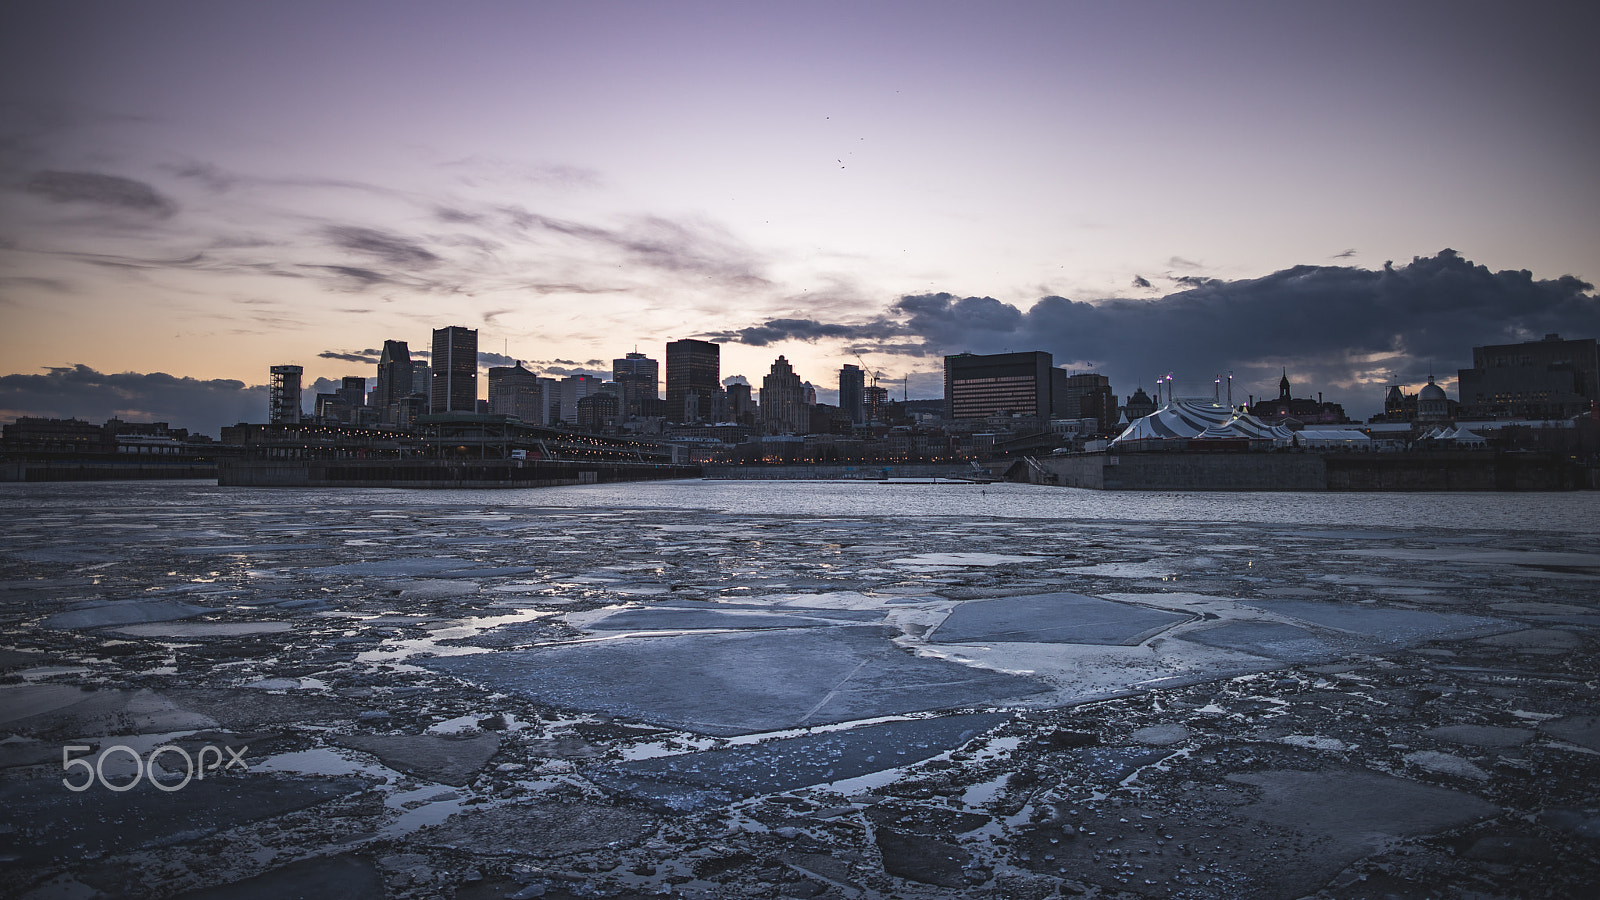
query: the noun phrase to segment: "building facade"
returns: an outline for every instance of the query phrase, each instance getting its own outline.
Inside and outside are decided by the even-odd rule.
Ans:
[[[709,417],[714,409],[716,396],[720,390],[720,344],[692,339],[683,339],[666,344],[666,416],[669,421],[687,424]],[[692,406],[688,401],[689,396],[695,398]]]
[[[945,357],[945,416],[946,420],[982,419],[994,416],[1022,416],[1048,420],[1051,414],[1052,356],[1049,352],[1035,351],[991,355],[959,354]]]
[[[1291,385],[1285,368],[1279,383],[1279,397],[1252,402],[1247,408],[1250,414],[1268,424],[1282,424],[1292,421],[1307,425],[1322,424],[1342,424],[1348,422],[1341,404],[1323,401],[1320,392],[1316,399],[1291,397]]]
[[[373,403],[379,414],[379,420],[386,424],[397,424],[399,420],[398,405],[400,400],[414,393],[413,380],[413,369],[407,341],[385,340],[377,367],[376,390]]]
[[[473,413],[477,412],[478,333],[476,329],[469,329],[459,326],[451,326],[433,331],[431,364],[432,374],[430,411],[434,413],[459,412]]]
[[[1458,393],[1462,416],[1468,418],[1491,419],[1564,419],[1586,412],[1600,397],[1600,350],[1595,339],[1563,340],[1559,334],[1548,334],[1541,340],[1505,345],[1491,345],[1473,348],[1473,368],[1458,370]]]
[[[806,434],[810,428],[810,417],[809,408],[805,401],[804,385],[784,356],[780,355],[774,362],[768,375],[764,377],[760,397],[760,406],[764,430],[769,434]]]
[[[656,408],[659,404],[659,362],[635,351],[627,354],[622,358],[613,360],[612,380],[616,384],[622,407],[621,416],[641,417],[661,414]]]
[[[487,390],[490,413],[513,416],[527,423],[542,424],[543,406],[543,393],[539,377],[518,363],[511,367],[489,367]]]
[[[839,379],[839,408],[849,419],[851,423],[859,425],[866,423],[864,402],[865,372],[855,365],[847,364],[841,368]]]
[[[1117,417],[1117,407],[1116,398],[1107,376],[1094,373],[1067,374],[1064,369],[1052,369],[1052,387],[1051,398],[1052,414],[1053,418],[1074,420],[1095,419],[1095,431],[1104,431],[1114,425]]]

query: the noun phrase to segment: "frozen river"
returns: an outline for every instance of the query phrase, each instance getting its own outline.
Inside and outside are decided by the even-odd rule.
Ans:
[[[1187,886],[1192,897],[1292,897],[1320,890],[1346,866],[1384,866],[1392,841],[1512,841],[1473,871],[1515,897],[1521,883],[1495,860],[1551,845],[1582,857],[1600,826],[1600,709],[1595,708],[1595,632],[1600,629],[1600,501],[1596,494],[1332,494],[1108,493],[1022,485],[692,481],[499,491],[229,489],[196,482],[0,485],[0,805],[0,876],[49,896],[113,895],[126,882],[159,894],[256,877],[263,896],[330,881],[351,897],[513,894],[532,885],[587,895],[856,896],[1056,891],[1060,884],[1148,884],[1151,897]],[[64,745],[99,762],[113,785],[160,747],[237,749],[249,771],[182,789],[70,792],[61,787]],[[1550,891],[1600,873],[1592,861],[1538,875]],[[1163,846],[1205,833],[1207,850],[1167,864]],[[1441,870],[1420,897],[1456,875],[1462,859],[1441,850]],[[1074,835],[1109,834],[1138,861]],[[184,843],[195,833],[229,835],[227,846]],[[1284,791],[1317,814],[1278,811]],[[1139,821],[1159,819],[1178,839],[1146,833]],[[1504,814],[1523,831],[1483,833]],[[1288,851],[1258,855],[1263,834]]]

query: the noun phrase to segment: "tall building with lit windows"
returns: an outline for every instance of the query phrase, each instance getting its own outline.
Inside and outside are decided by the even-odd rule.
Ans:
[[[433,330],[431,363],[432,375],[430,413],[458,412],[475,413],[477,409],[478,330],[455,326]]]
[[[1050,419],[1053,358],[1049,352],[1036,351],[986,355],[964,353],[945,357],[945,416],[947,420],[980,419],[998,415],[1031,417],[1046,420]]]

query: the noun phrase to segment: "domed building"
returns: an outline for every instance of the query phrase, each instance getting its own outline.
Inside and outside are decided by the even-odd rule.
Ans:
[[[1434,376],[1430,375],[1427,383],[1419,392],[1417,398],[1417,417],[1419,421],[1430,422],[1444,421],[1450,418],[1450,402],[1444,390],[1434,382]]]

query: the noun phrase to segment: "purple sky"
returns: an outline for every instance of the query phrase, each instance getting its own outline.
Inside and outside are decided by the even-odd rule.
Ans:
[[[694,335],[725,339],[723,373],[759,380],[780,352],[828,398],[839,366],[860,356],[917,396],[938,396],[944,352],[1046,349],[1062,364],[1106,372],[1122,396],[1170,370],[1195,383],[1233,369],[1244,392],[1272,392],[1284,365],[1302,395],[1322,391],[1362,416],[1378,410],[1385,383],[1450,382],[1474,345],[1543,336],[1600,337],[1600,310],[1587,283],[1600,278],[1600,64],[1592,48],[1600,15],[1576,3],[457,3],[7,3],[0,16],[0,415],[156,418],[203,429],[265,413],[258,387],[271,363],[302,363],[310,379],[373,373],[357,360],[389,338],[423,349],[434,326],[479,327],[482,347],[563,372]]]

